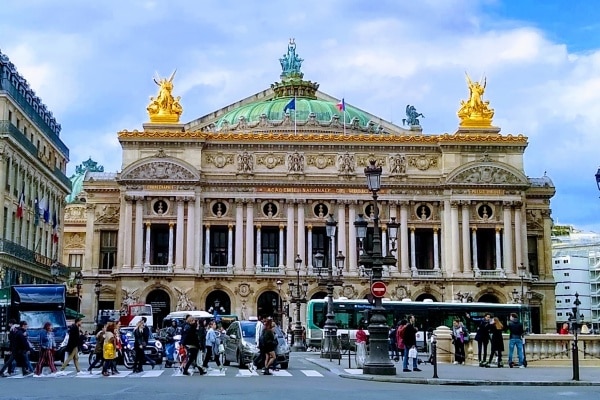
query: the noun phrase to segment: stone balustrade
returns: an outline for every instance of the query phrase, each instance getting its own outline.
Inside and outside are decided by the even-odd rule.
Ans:
[[[525,337],[525,353],[529,366],[567,366],[572,364],[572,353],[573,335],[545,334],[530,334]],[[586,335],[578,335],[579,361],[580,366],[600,366],[600,335]],[[451,363],[454,359],[454,348],[451,337],[451,331],[448,327],[440,326],[434,332],[437,338],[437,356],[438,362]],[[468,364],[478,364],[478,346],[474,338],[475,334],[471,332],[470,339],[465,345],[465,350]],[[502,358],[506,366],[508,359],[508,334],[503,334],[505,350],[502,354]],[[513,355],[513,361],[517,360],[516,348]],[[488,344],[488,359],[490,352],[490,344]]]

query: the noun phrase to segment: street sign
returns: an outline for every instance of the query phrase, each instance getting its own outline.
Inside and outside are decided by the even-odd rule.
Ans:
[[[386,294],[387,288],[384,282],[378,281],[374,282],[371,286],[371,291],[372,295],[376,297],[381,298]]]

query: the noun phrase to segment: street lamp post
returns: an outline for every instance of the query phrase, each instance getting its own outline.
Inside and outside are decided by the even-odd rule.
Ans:
[[[363,374],[376,375],[396,375],[396,368],[389,357],[388,350],[388,328],[381,296],[375,296],[373,309],[368,328],[370,339],[370,350],[363,368]],[[379,223],[378,192],[381,187],[381,180],[382,168],[376,165],[375,160],[370,160],[370,165],[364,169],[368,187],[372,194],[374,215],[373,246],[371,255],[363,253],[359,258],[359,263],[371,269],[373,284],[382,280],[383,265],[396,265],[396,259],[393,255],[383,256]],[[358,238],[366,236],[365,227],[358,219],[355,223]],[[397,235],[397,226],[394,233]]]
[[[95,282],[94,288],[94,292],[96,296],[96,314],[95,321],[97,325],[100,321],[98,320],[99,312],[99,299],[102,286],[101,282],[99,280]]]
[[[283,319],[283,313],[282,308],[283,304],[281,296],[281,292],[283,281],[279,279],[276,282],[277,287],[278,291],[278,296],[276,305],[277,319],[282,329],[284,328]]]
[[[83,281],[83,275],[80,270],[75,273],[75,279],[77,298],[77,312],[79,313],[81,312],[80,307],[81,309],[81,302],[80,298],[82,285]]]
[[[579,295],[576,291],[575,296],[575,300],[573,304],[575,305],[572,309],[572,327],[574,338],[572,345],[573,374],[572,380],[579,381],[579,375],[578,342],[578,331],[579,325],[583,318],[579,314],[579,306],[581,303],[579,299]]]
[[[288,293],[291,303],[295,303],[295,323],[293,333],[294,342],[291,350],[295,352],[302,352],[306,351],[306,347],[302,338],[302,327],[300,319],[300,308],[302,303],[306,303],[306,297],[308,290],[308,282],[304,281],[300,283],[300,271],[302,263],[302,259],[297,254],[294,265],[297,276],[296,282],[290,281],[288,284]]]

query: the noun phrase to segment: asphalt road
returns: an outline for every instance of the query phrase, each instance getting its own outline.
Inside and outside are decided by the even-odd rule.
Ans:
[[[75,375],[71,366],[67,370],[72,372],[65,376],[53,378],[4,378],[0,380],[0,399],[112,399],[143,400],[166,399],[184,399],[222,400],[226,398],[254,400],[264,400],[265,396],[280,396],[288,400],[303,400],[312,399],[333,400],[410,399],[446,400],[454,398],[479,398],[489,400],[513,398],[536,400],[579,398],[600,399],[600,387],[484,387],[421,385],[412,385],[343,379],[336,374],[310,362],[301,354],[293,354],[290,368],[274,376],[251,375],[246,369],[241,371],[235,366],[230,366],[223,373],[213,369],[207,376],[194,375],[189,377],[178,374],[176,369],[152,370],[146,365],[144,374],[134,375],[130,374],[117,377],[105,377],[87,374]],[[126,371],[121,365],[120,370]]]

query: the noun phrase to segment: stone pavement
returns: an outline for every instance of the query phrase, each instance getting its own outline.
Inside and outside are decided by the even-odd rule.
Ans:
[[[353,355],[351,359],[350,368],[347,354],[341,361],[320,358],[320,353],[305,353],[308,361],[320,366],[344,378],[384,382],[419,384],[454,385],[510,385],[533,386],[600,386],[600,367],[579,367],[579,381],[572,381],[573,371],[572,367],[550,367],[530,366],[524,369],[516,368],[509,368],[505,362],[505,368],[483,368],[476,365],[454,365],[446,363],[438,364],[437,378],[433,378],[433,368],[431,364],[422,363],[418,366],[423,372],[402,372],[402,362],[394,363],[397,371],[396,375],[387,376],[381,375],[362,375],[362,369],[356,369]]]

